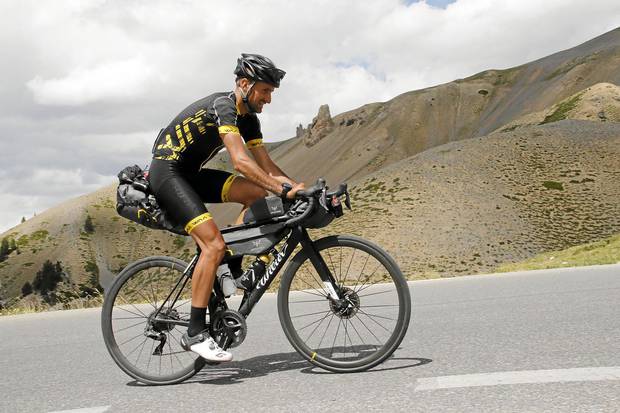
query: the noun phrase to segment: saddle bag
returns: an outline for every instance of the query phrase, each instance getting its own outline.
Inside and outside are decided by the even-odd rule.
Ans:
[[[164,210],[160,207],[151,191],[147,177],[147,172],[143,171],[138,165],[135,165],[126,167],[118,173],[119,184],[117,188],[117,203],[116,207],[117,213],[127,219],[152,229],[167,230],[180,235],[187,235],[183,227],[173,222],[166,214]]]

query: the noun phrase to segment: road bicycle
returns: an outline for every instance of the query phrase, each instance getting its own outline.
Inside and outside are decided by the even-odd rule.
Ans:
[[[313,187],[298,193],[296,199],[285,203],[277,214],[249,213],[249,222],[220,230],[229,250],[223,262],[243,256],[269,257],[270,261],[251,289],[244,291],[239,307],[235,310],[229,307],[220,285],[216,280],[208,308],[208,327],[211,334],[223,349],[239,346],[244,340],[248,330],[246,319],[288,261],[287,266],[281,277],[277,294],[277,306],[280,323],[289,342],[302,357],[314,365],[333,372],[346,373],[363,371],[382,363],[398,348],[406,333],[410,319],[411,301],[407,281],[396,263],[383,249],[369,241],[354,236],[336,235],[313,240],[306,229],[324,227],[343,214],[342,202],[350,209],[350,197],[345,183],[332,192],[321,178]],[[182,348],[179,340],[189,323],[192,273],[200,254],[200,249],[188,264],[177,258],[162,256],[147,257],[130,264],[120,272],[107,292],[102,311],[101,326],[106,347],[116,364],[127,374],[142,383],[156,385],[179,383],[193,376],[207,364],[213,364]],[[262,205],[268,210],[277,210],[271,201],[282,198],[270,197]]]

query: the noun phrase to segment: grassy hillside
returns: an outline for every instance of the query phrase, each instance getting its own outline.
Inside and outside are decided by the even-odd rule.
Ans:
[[[358,181],[352,188],[354,210],[323,233],[352,233],[372,239],[389,250],[411,278],[458,275],[493,271],[499,264],[522,261],[537,254],[597,240],[620,232],[620,123],[599,124],[594,122],[565,120],[560,122],[537,126],[531,126],[439,146],[404,160]]]
[[[592,265],[613,264],[620,263],[620,233],[611,237],[598,241],[576,246],[563,250],[543,253],[522,262],[503,265],[496,269],[497,272],[505,272],[534,270],[565,267],[572,267]]]

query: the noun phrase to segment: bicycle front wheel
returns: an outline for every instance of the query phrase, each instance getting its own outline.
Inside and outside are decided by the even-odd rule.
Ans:
[[[170,257],[148,257],[126,267],[117,277],[106,295],[102,312],[102,332],[107,349],[115,362],[123,371],[140,382],[153,385],[172,384],[185,380],[197,373],[205,364],[205,360],[192,352],[185,351],[180,344],[180,339],[188,323],[191,304],[191,279],[182,275],[187,265],[184,261]]]
[[[369,241],[350,236],[330,236],[314,242],[315,247],[323,259],[336,282],[340,300],[331,299],[319,273],[303,250],[294,257],[282,277],[278,297],[278,309],[281,324],[290,343],[305,359],[318,366],[334,372],[356,372],[368,369],[381,363],[395,351],[405,336],[410,319],[411,301],[407,282],[394,260],[382,249]]]

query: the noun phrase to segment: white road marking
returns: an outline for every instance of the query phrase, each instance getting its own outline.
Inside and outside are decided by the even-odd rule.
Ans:
[[[421,378],[417,380],[417,384],[415,391],[470,387],[521,384],[562,382],[590,381],[620,380],[620,366],[612,367],[599,367],[544,370],[514,371],[474,374]]]
[[[68,410],[66,410],[50,412],[48,413],[103,413],[107,411],[111,406],[107,405],[109,406],[100,406],[87,408],[83,408]]]

